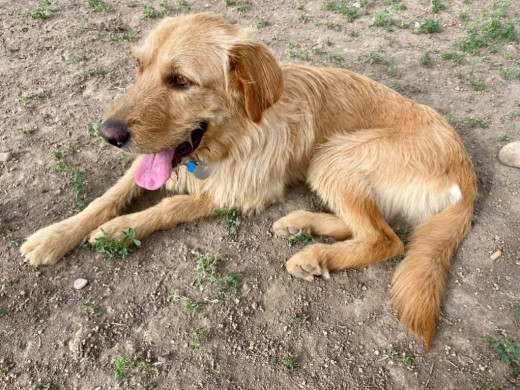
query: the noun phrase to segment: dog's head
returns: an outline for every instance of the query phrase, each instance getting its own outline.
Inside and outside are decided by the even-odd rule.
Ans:
[[[229,23],[216,14],[205,13],[164,19],[133,52],[138,64],[136,82],[117,103],[109,109],[100,130],[101,135],[111,144],[139,154],[148,154],[164,165],[170,158],[174,166],[201,146],[212,150],[211,140],[216,138],[237,137],[240,134],[225,134],[226,128],[221,125],[231,118],[235,121],[249,120],[257,123],[261,121],[263,112],[279,100],[283,87],[282,72],[270,51],[263,45],[252,41],[247,31]]]

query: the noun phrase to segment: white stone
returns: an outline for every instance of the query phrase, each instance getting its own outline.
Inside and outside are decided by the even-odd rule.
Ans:
[[[76,290],[80,290],[84,288],[88,283],[88,280],[87,280],[83,278],[79,278],[75,280],[73,286]]]
[[[517,142],[512,142],[506,145],[500,150],[499,155],[499,159],[501,163],[508,166],[520,168],[520,141],[515,141]]]
[[[9,161],[12,157],[11,153],[3,152],[1,153],[0,154],[0,162],[5,162]]]

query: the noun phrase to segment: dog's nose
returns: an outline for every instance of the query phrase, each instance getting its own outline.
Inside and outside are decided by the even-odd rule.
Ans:
[[[100,135],[110,144],[120,148],[124,146],[130,138],[130,134],[126,126],[122,123],[116,120],[106,119],[102,124],[99,130]]]

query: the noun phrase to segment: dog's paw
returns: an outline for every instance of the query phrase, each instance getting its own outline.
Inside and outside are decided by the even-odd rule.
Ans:
[[[88,240],[90,244],[95,244],[97,240],[103,237],[107,237],[111,239],[115,239],[123,237],[128,229],[132,228],[131,221],[125,216],[121,216],[107,222],[96,229],[90,233]]]
[[[36,266],[44,264],[54,264],[58,262],[69,252],[76,247],[79,243],[68,234],[70,227],[58,223],[39,230],[27,238],[26,242],[20,247],[20,252],[31,265]]]
[[[311,232],[309,227],[302,227],[301,224],[302,223],[298,211],[289,214],[277,220],[273,225],[273,230],[276,235],[282,238],[288,239],[292,239],[300,235],[305,233],[310,235]]]
[[[314,276],[320,276],[327,280],[331,278],[329,272],[327,265],[309,251],[302,251],[293,256],[291,259],[286,262],[286,268],[289,273],[295,277],[310,281],[314,280]]]

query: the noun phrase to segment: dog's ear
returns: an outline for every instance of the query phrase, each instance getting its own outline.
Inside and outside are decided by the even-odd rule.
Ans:
[[[283,80],[282,71],[269,49],[263,45],[254,43],[238,45],[231,50],[230,63],[231,72],[230,87],[241,92],[244,96],[246,113],[251,120],[257,123],[261,121],[263,111],[277,102],[281,95],[283,90]]]

